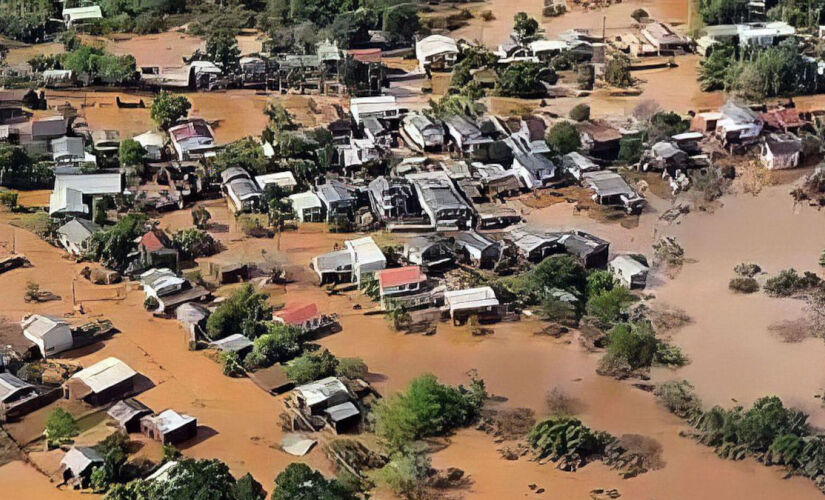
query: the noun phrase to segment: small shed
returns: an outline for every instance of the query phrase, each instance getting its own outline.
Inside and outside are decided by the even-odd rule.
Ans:
[[[786,133],[784,134],[771,134],[765,137],[764,141],[760,150],[760,159],[764,167],[770,170],[787,169],[798,167],[803,147],[801,139],[793,134]]]
[[[352,398],[350,393],[345,384],[335,377],[329,377],[299,386],[294,389],[299,407],[307,410],[313,415],[319,415],[325,410],[346,402],[350,402]]]
[[[233,334],[221,339],[211,342],[210,341],[210,346],[224,352],[233,352],[242,353],[252,348],[253,342],[247,337],[241,334]]]
[[[87,252],[88,248],[88,244],[92,236],[100,230],[99,226],[88,220],[84,219],[74,218],[57,229],[58,240],[63,247],[72,255],[77,256],[81,256]]]
[[[64,481],[78,488],[86,487],[93,468],[104,463],[104,458],[94,447],[82,447],[74,446],[63,457],[60,462],[60,472]]]
[[[608,269],[615,278],[619,280],[622,285],[630,289],[641,289],[645,288],[649,269],[650,268],[631,256],[623,255],[617,255],[608,265]]]
[[[153,414],[153,411],[147,406],[133,398],[127,398],[116,403],[107,411],[107,415],[117,421],[119,428],[127,433],[132,433],[140,431],[140,421],[142,417]]]
[[[325,418],[336,434],[356,431],[361,421],[361,413],[353,402],[349,401],[331,407],[324,410]]]
[[[296,217],[299,222],[323,222],[322,203],[316,194],[311,192],[292,194],[288,197]]]
[[[190,439],[196,436],[197,432],[197,419],[188,415],[180,414],[170,408],[155,416],[146,416],[140,419],[141,432],[148,437],[160,442],[165,445],[179,443]]]

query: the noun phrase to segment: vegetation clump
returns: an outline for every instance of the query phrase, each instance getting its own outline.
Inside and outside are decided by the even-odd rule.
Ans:
[[[61,408],[56,408],[48,416],[44,433],[46,437],[49,447],[57,447],[65,443],[70,442],[73,437],[77,436],[79,432],[79,428],[75,419],[69,412]]]
[[[764,290],[770,295],[776,297],[789,297],[813,290],[822,287],[823,281],[816,274],[807,271],[800,275],[795,269],[792,268],[781,271],[767,280],[764,286]]]
[[[733,291],[745,294],[750,294],[759,291],[760,287],[756,279],[749,277],[740,277],[731,278],[729,284],[729,288]]]
[[[537,423],[527,436],[527,441],[536,454],[539,460],[548,459],[556,463],[559,470],[574,471],[593,461],[601,458],[604,454],[606,446],[616,439],[605,432],[593,431],[576,418],[568,416],[554,416]]]

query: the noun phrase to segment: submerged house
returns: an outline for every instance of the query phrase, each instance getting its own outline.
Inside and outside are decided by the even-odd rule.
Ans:
[[[55,171],[55,181],[49,202],[49,215],[59,214],[70,215],[86,218],[92,218],[92,200],[95,196],[120,194],[123,190],[123,175],[119,172],[102,172],[86,174],[75,168],[66,168]]]
[[[336,314],[323,314],[315,303],[291,303],[286,304],[283,309],[273,312],[273,320],[282,324],[289,325],[299,328],[304,334],[314,334],[334,327],[337,323]]]
[[[39,394],[38,389],[33,385],[28,383],[9,373],[0,373],[0,421],[4,422],[15,419],[40,407],[45,401],[39,404],[37,401]]]
[[[373,212],[379,220],[384,221],[412,216],[420,216],[420,211],[418,205],[416,192],[411,182],[404,177],[391,177],[379,176],[371,181],[368,186],[368,194],[371,207]]]
[[[594,192],[592,198],[600,205],[620,207],[630,214],[640,213],[647,201],[633,189],[627,183],[619,174],[609,171],[598,171],[584,174],[582,180],[582,184]]]
[[[178,251],[174,246],[170,237],[164,231],[154,228],[141,236],[138,246],[139,259],[144,268],[159,267],[168,267],[174,269],[178,269],[179,259]]]
[[[581,135],[582,151],[591,156],[606,160],[614,160],[618,156],[622,135],[620,131],[602,122],[587,122],[577,125]]]
[[[232,205],[233,210],[237,213],[252,211],[260,205],[262,194],[261,190],[246,170],[239,167],[231,167],[221,172],[222,187],[227,197]]]
[[[323,206],[318,196],[312,192],[291,194],[288,198],[292,206],[294,214],[298,221],[303,222],[323,222]]]
[[[679,51],[689,51],[691,43],[689,39],[678,34],[669,25],[659,22],[653,22],[645,25],[641,32],[642,36],[656,49],[659,54],[671,55]]]
[[[337,433],[345,432],[356,429],[361,421],[361,413],[354,403],[354,398],[345,384],[335,377],[328,377],[323,379],[299,386],[294,389],[299,410],[311,416],[319,416]]]
[[[486,321],[495,320],[499,318],[499,302],[492,287],[483,287],[460,290],[453,290],[444,292],[445,309],[455,324],[459,324],[463,323],[472,315],[477,315],[480,321]]]
[[[422,271],[420,266],[414,265],[402,267],[382,270],[377,273],[380,295],[381,304],[386,308],[390,302],[396,301],[403,304],[407,307],[418,305],[405,300],[413,296],[420,295],[426,286],[427,280],[427,276]],[[429,304],[429,297],[424,301]]]
[[[89,249],[89,243],[93,235],[101,230],[97,225],[90,221],[85,219],[74,218],[58,228],[57,233],[59,243],[73,256],[83,256]]]
[[[406,239],[404,243],[403,256],[410,263],[427,268],[433,268],[447,264],[453,261],[453,253],[450,247],[444,238],[436,235],[422,235]]]
[[[759,157],[762,164],[766,169],[773,170],[794,168],[799,165],[800,157],[803,149],[802,140],[797,136],[789,133],[783,134],[778,134],[772,133],[765,137],[761,146]]]
[[[188,415],[180,414],[171,409],[168,409],[157,415],[144,416],[140,420],[140,428],[142,433],[151,439],[155,440],[165,445],[170,445],[175,444],[189,440],[197,435],[197,419]]]
[[[728,146],[745,145],[755,143],[761,134],[764,123],[760,115],[744,105],[740,105],[729,100],[720,110],[721,117],[716,123],[715,134],[722,142],[723,146]]]
[[[516,172],[524,187],[528,189],[536,189],[544,186],[556,178],[556,168],[552,161],[541,155],[520,154],[514,156],[512,168]]]
[[[133,369],[117,358],[109,357],[74,374],[64,385],[64,392],[66,399],[81,400],[94,406],[98,406],[131,395],[135,390],[135,381],[138,374]]]
[[[609,242],[584,231],[575,230],[558,234],[558,243],[564,247],[566,253],[577,258],[584,268],[588,269],[595,268],[604,268],[607,266],[609,251]]]
[[[107,415],[116,421],[120,429],[127,433],[132,433],[140,431],[140,419],[145,416],[153,414],[153,412],[150,408],[134,398],[127,398],[117,402],[107,411]]]
[[[646,265],[631,256],[625,255],[618,255],[611,260],[608,265],[609,272],[624,286],[629,289],[641,289],[645,288],[649,269]]]
[[[88,486],[90,477],[93,469],[104,464],[104,457],[93,447],[86,447],[72,446],[60,461],[60,465],[59,472],[64,482],[76,488],[84,488]]]

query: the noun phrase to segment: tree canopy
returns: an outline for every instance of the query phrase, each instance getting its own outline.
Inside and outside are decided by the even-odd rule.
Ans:
[[[161,91],[155,98],[152,104],[151,111],[151,117],[160,129],[167,130],[179,120],[186,117],[191,108],[191,104],[185,96],[175,95],[166,91]]]

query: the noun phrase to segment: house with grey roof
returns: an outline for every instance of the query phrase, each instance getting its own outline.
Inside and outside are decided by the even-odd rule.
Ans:
[[[378,176],[368,184],[368,194],[371,207],[373,212],[378,219],[382,221],[420,215],[420,208],[417,201],[417,196],[414,188],[410,181],[403,177],[394,177]]]
[[[89,242],[94,234],[100,231],[100,227],[87,219],[74,218],[57,229],[58,240],[63,247],[73,256],[83,256],[89,249]]]
[[[146,415],[150,415],[154,412],[150,408],[134,398],[127,398],[117,402],[107,411],[107,415],[116,421],[120,429],[127,433],[139,432],[140,428],[140,419]]]
[[[453,115],[444,119],[444,123],[446,127],[452,149],[463,154],[471,154],[482,148],[491,144],[495,141],[483,133],[480,127],[469,118],[462,115]]]
[[[28,383],[9,373],[0,373],[0,421],[7,421],[37,409],[29,403],[33,402],[39,395],[38,389],[33,385]]]
[[[610,171],[598,171],[584,174],[582,178],[582,184],[593,191],[593,199],[600,205],[610,206],[623,208],[627,213],[632,214],[639,213],[646,204],[646,200],[639,194],[617,173]]]
[[[336,179],[330,179],[323,184],[317,185],[315,191],[325,210],[326,214],[326,221],[332,221],[341,218],[350,219],[352,216],[357,205],[357,200],[351,195],[349,190],[344,183]]]
[[[419,202],[425,214],[429,217],[431,226],[439,231],[445,231],[467,229],[473,227],[473,210],[461,196],[445,172],[424,172],[420,173],[407,175],[415,187]]]
[[[411,149],[421,152],[426,151],[439,152],[443,148],[445,139],[444,128],[440,121],[431,118],[421,113],[410,113],[402,119],[401,125],[404,137]]]
[[[450,234],[453,239],[456,252],[460,259],[467,261],[473,265],[483,269],[489,269],[494,267],[499,260],[502,250],[501,243],[493,240],[486,236],[475,231],[462,231]]]

